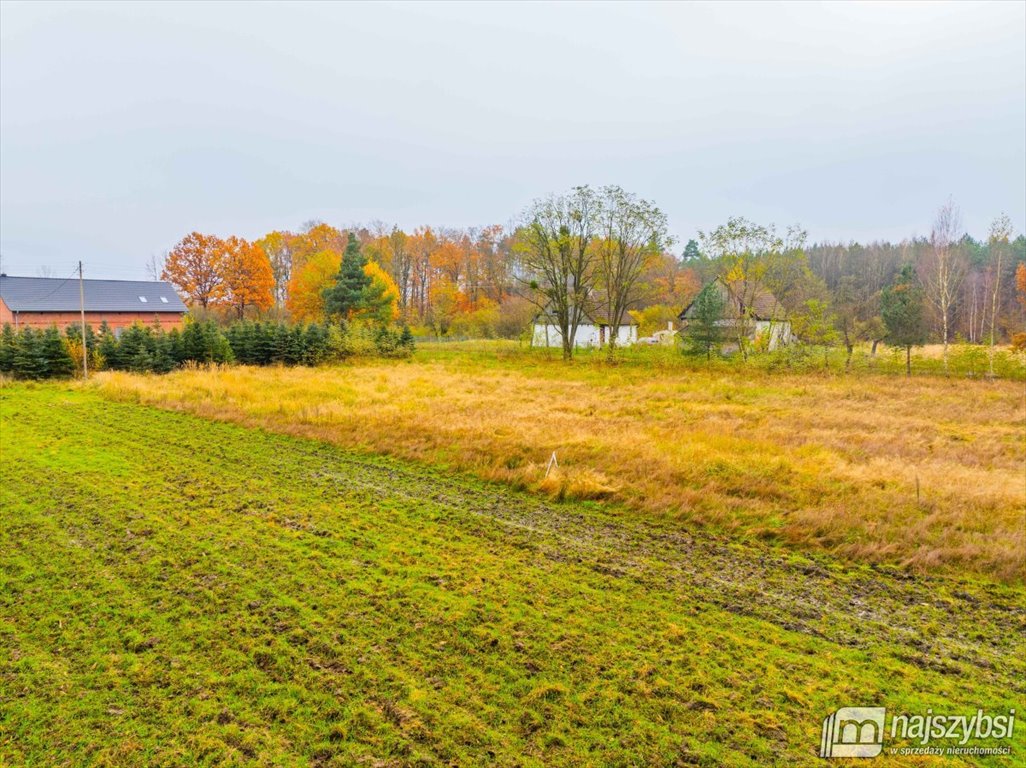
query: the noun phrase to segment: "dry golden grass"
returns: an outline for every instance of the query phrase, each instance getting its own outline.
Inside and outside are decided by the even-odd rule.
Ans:
[[[460,354],[422,352],[406,363],[372,361],[321,369],[246,368],[182,371],[161,377],[102,373],[94,384],[109,396],[327,441],[350,448],[442,465],[557,496],[614,499],[632,509],[832,553],[854,560],[903,564],[914,569],[985,574],[1003,580],[1021,581],[1026,544],[1026,431],[1022,383],[948,379],[771,374],[749,370],[688,370],[654,366],[563,365],[546,354],[477,351]],[[561,469],[544,478],[547,461],[555,450]]]

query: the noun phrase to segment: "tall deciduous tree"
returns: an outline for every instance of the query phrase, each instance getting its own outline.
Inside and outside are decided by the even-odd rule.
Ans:
[[[703,253],[716,261],[717,275],[728,288],[738,306],[738,319],[734,327],[734,334],[744,361],[748,359],[749,339],[754,322],[757,303],[773,278],[774,272],[789,268],[793,259],[805,257],[803,249],[805,233],[796,226],[788,229],[787,240],[777,235],[775,227],[758,225],[742,217],[734,217],[710,233],[700,232]]]
[[[961,227],[960,212],[950,197],[937,213],[930,240],[930,246],[921,268],[921,278],[926,290],[926,296],[938,314],[943,348],[943,368],[948,372],[948,352],[952,314],[959,288],[966,275],[967,267],[965,256],[959,244]]]
[[[927,334],[924,316],[924,302],[923,293],[912,266],[907,263],[901,270],[893,284],[884,289],[881,296],[881,314],[887,333],[888,343],[905,348],[906,354],[906,375],[911,376],[911,350],[913,346],[919,346],[925,343]]]
[[[837,342],[839,335],[836,328],[837,318],[830,310],[826,302],[818,299],[810,299],[806,303],[802,312],[795,316],[793,326],[794,332],[801,341],[812,346],[818,346],[822,348],[823,354],[824,368],[829,367],[829,351]]]
[[[293,237],[291,242],[292,254],[292,269],[300,269],[307,259],[319,252],[327,250],[342,254],[348,242],[347,234],[339,229],[322,222],[312,221],[305,224],[302,233]]]
[[[991,298],[990,345],[989,366],[990,374],[994,376],[994,356],[996,337],[996,327],[1003,258],[1009,248],[1012,231],[1011,221],[1007,215],[1002,214],[991,225],[988,241],[990,253],[995,262],[993,272]]]
[[[594,251],[592,243],[596,235],[598,201],[595,193],[587,186],[578,186],[568,193],[536,201],[524,214],[517,245],[523,271],[522,281],[528,288],[526,296],[554,322],[561,337],[563,360],[572,360],[577,329],[585,315],[586,304],[594,282]]]
[[[293,254],[293,247],[296,237],[292,232],[281,231],[272,231],[256,242],[266,253],[270,261],[274,283],[273,295],[275,308],[280,309],[286,305],[288,297],[288,287],[292,276]]]
[[[162,272],[162,278],[171,282],[185,296],[188,303],[193,306],[197,305],[205,309],[220,300],[224,292],[223,270],[220,261],[223,254],[223,245],[218,237],[194,232],[185,237],[169,253]]]
[[[360,314],[366,318],[381,324],[387,324],[399,319],[399,290],[392,278],[375,261],[368,261],[364,267],[364,273],[370,281],[365,288],[360,303]]]
[[[301,268],[293,272],[288,291],[287,307],[293,320],[304,322],[320,322],[325,316],[324,292],[333,285],[340,268],[341,260],[339,254],[330,250],[323,250],[307,258]]]
[[[619,328],[627,312],[642,297],[640,279],[649,262],[660,255],[663,248],[670,244],[666,215],[655,205],[615,186],[606,186],[599,191],[597,210],[598,234],[596,241],[596,284],[598,288],[598,303],[609,323],[609,354],[614,354]]]
[[[475,247],[479,256],[479,263],[483,294],[493,301],[501,302],[512,292],[513,266],[509,251],[509,240],[500,224],[483,227],[477,234]]]
[[[644,301],[646,305],[661,304],[674,308],[674,317],[694,298],[702,287],[702,283],[695,269],[667,251],[652,257],[641,280],[644,285]]]
[[[240,320],[244,317],[247,308],[254,308],[260,311],[265,311],[273,305],[274,276],[270,262],[262,248],[241,238],[232,236],[222,241],[222,253],[218,261],[222,275],[224,303],[233,310]]]
[[[878,313],[879,305],[879,296],[866,296],[866,285],[858,281],[854,275],[845,275],[839,281],[833,295],[833,308],[835,312],[835,323],[846,351],[845,367],[849,369],[856,344],[865,341],[872,341],[874,355],[877,343],[886,333]]]
[[[410,286],[412,266],[412,255],[408,247],[408,238],[406,234],[394,225],[384,243],[384,250],[388,255],[388,266],[394,282],[399,292],[399,305],[404,311],[408,305],[410,297]]]
[[[147,261],[145,269],[148,277],[154,281],[161,280],[169,256],[166,253],[162,255],[152,254]]]

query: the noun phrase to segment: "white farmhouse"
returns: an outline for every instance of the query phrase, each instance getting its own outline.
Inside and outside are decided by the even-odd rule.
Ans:
[[[608,345],[612,331],[611,324],[601,311],[586,312],[584,317],[578,326],[574,339],[574,348],[599,348]],[[556,321],[546,312],[535,318],[533,327],[532,346],[562,348],[562,335]],[[635,344],[638,340],[638,324],[629,314],[625,314],[622,324],[617,329],[616,346],[627,346]]]

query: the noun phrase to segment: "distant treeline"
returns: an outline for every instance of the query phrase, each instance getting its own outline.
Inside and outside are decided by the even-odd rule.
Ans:
[[[896,242],[804,244],[804,233],[797,229],[790,243],[774,239],[772,227],[761,227],[737,218],[690,244],[685,262],[697,271],[703,284],[716,277],[729,281],[756,284],[772,292],[796,326],[807,325],[811,306],[820,308],[845,343],[888,341],[882,303],[889,289],[905,280],[902,270],[910,270],[908,285],[922,295],[923,342],[1008,343],[1024,331],[1026,236],[1015,235],[1006,216],[996,217],[987,240],[978,241],[961,230],[957,208],[950,202],[939,210],[930,236]]]
[[[882,295],[908,264],[923,295],[927,340],[945,343],[1007,343],[1024,330],[1021,304],[1016,300],[1016,269],[1026,261],[1026,239],[1005,215],[996,216],[983,240],[966,234],[953,200],[940,207],[928,236],[893,242],[810,244],[799,226],[778,237],[774,226],[735,218],[682,244],[668,237],[666,216],[653,204],[615,187],[596,189],[581,187],[537,201],[508,225],[459,230],[421,227],[408,232],[383,223],[341,229],[313,220],[296,232],[274,231],[251,243],[192,232],[152,266],[152,273],[170,279],[198,315],[320,322],[337,310],[325,297],[364,272],[365,292],[376,291],[388,306],[350,305],[345,316],[389,315],[413,326],[417,335],[438,337],[517,338],[543,307],[574,315],[580,303],[623,324],[629,311],[644,336],[665,327],[716,276],[744,290],[768,289],[781,302],[789,320],[800,326],[814,304],[847,340],[880,341]],[[562,286],[575,286],[569,296]]]
[[[935,299],[944,285],[938,283],[938,266],[945,267],[949,275],[950,301],[945,308],[949,313],[949,339],[960,338],[970,343],[989,343],[992,321],[997,342],[1007,341],[1023,330],[1023,306],[1017,299],[1016,271],[1026,260],[1026,237],[1019,235],[1012,239],[1010,228],[999,217],[989,240],[979,241],[966,234],[959,237],[949,248],[950,259],[944,264],[938,264],[938,238],[919,238],[898,243],[878,242],[867,244],[815,244],[806,248],[810,270],[822,280],[830,297],[859,304],[859,316],[869,319],[879,310],[879,300],[884,289],[895,281],[904,264],[912,264],[920,284],[926,289],[932,340],[942,341],[944,333],[941,301]]]
[[[344,360],[355,355],[406,356],[412,352],[414,343],[409,328],[352,326],[344,322],[300,324],[242,321],[222,328],[212,321],[189,322],[180,330],[176,328],[166,332],[160,328],[137,324],[116,333],[104,323],[97,332],[87,325],[85,342],[89,370],[120,370],[144,373],[165,373],[188,364],[304,365],[311,365]],[[39,330],[28,327],[17,329],[6,323],[0,333],[0,374],[23,379],[66,378],[82,370],[82,334],[79,326],[69,326],[63,333],[55,327]]]

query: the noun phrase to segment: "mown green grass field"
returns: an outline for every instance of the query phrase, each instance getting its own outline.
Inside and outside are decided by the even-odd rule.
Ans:
[[[1022,585],[972,572],[931,575],[884,563],[854,563],[822,551],[794,549],[605,502],[553,499],[448,469],[365,453],[324,441],[110,399],[101,388],[53,384],[0,387],[0,766],[264,765],[269,766],[721,766],[816,765],[822,719],[841,705],[887,706],[891,711],[965,714],[1022,707],[1026,677],[1022,644],[1026,615]],[[885,765],[1015,765],[1026,749],[1026,730],[1019,728],[1009,758],[881,757]]]

